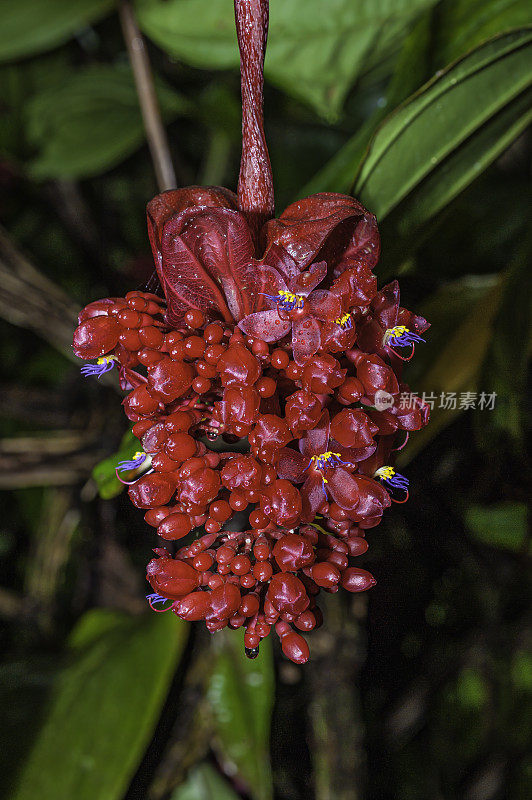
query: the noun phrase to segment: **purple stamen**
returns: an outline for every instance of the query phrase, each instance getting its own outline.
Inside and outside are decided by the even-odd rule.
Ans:
[[[378,478],[391,487],[408,492],[409,482],[408,478],[398,473],[390,466],[385,466],[378,469],[373,476]]]
[[[263,293],[258,293],[265,297],[287,311],[291,311],[297,308],[302,308],[304,304],[304,298],[290,292],[284,291],[274,295]]]
[[[88,364],[83,366],[80,371],[84,377],[96,375],[98,379],[107,372],[113,369],[115,358],[114,356],[100,357],[96,363],[97,364]]]
[[[388,483],[392,488],[396,488],[404,490],[408,490],[409,485],[409,481],[406,477],[396,473],[393,477],[384,479],[386,483]]]
[[[135,469],[139,467],[144,463],[148,456],[143,452],[137,452],[132,460],[124,460],[119,462],[117,467],[118,471],[124,471],[131,470]]]
[[[405,347],[421,342],[425,343],[427,341],[414,332],[408,330],[397,334],[391,333],[388,338],[387,343],[393,346]]]
[[[156,593],[152,593],[152,594],[145,596],[152,610],[159,612],[163,612],[169,609],[172,606],[168,606],[165,608],[160,608],[162,609],[155,608],[155,605],[162,603],[169,602],[173,603],[173,601],[170,601],[169,598],[164,597]]]

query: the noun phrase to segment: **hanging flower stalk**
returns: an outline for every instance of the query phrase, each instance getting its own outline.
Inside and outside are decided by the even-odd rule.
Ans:
[[[372,270],[379,258],[379,236],[375,218],[353,197],[332,193],[315,194],[290,205],[277,219],[273,218],[272,176],[263,127],[262,104],[263,66],[268,20],[267,0],[234,0],[242,76],[242,157],[237,196],[225,188],[196,186],[164,192],[147,204],[148,230],[163,297],[140,291],[91,303],[81,312],[73,350],[80,358],[98,361],[84,373],[97,375],[116,366],[126,396],[122,404],[142,447],[133,461],[118,465],[119,471],[135,469],[128,494],[163,541],[180,543],[175,552],[159,545],[147,568],[150,605],[157,611],[170,609],[183,620],[204,620],[209,631],[244,627],[246,653],[254,658],[261,642],[275,627],[285,656],[297,663],[307,662],[310,650],[303,634],[321,625],[319,592],[364,591],[376,584],[372,575],[355,562],[368,548],[366,531],[379,523],[385,508],[408,497],[408,481],[389,464],[398,441],[428,423],[428,407],[420,401],[407,410],[400,406],[402,359],[397,347],[415,347],[429,323],[401,307],[397,281],[378,291]],[[385,411],[374,406],[379,391],[394,400]],[[240,532],[233,530],[236,514],[247,521]]]

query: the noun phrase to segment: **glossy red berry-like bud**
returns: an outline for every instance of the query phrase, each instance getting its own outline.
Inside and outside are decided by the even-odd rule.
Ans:
[[[151,388],[167,403],[176,399],[185,393],[191,386],[194,375],[194,371],[191,365],[180,361],[173,361],[168,358],[164,358],[149,370],[149,383]]]
[[[294,625],[300,630],[304,631],[308,631],[313,630],[316,626],[316,618],[314,613],[310,610],[306,610],[296,618]]]
[[[281,571],[296,571],[313,563],[315,558],[313,548],[305,538],[296,534],[287,534],[278,540],[273,549],[273,554],[278,565]]]
[[[340,570],[334,565],[327,562],[322,562],[313,565],[310,569],[310,574],[317,585],[326,588],[330,588],[336,586],[340,580],[341,576]]]
[[[271,564],[267,561],[257,561],[253,567],[252,571],[254,576],[258,581],[262,582],[266,582],[272,577],[273,571]]]
[[[267,597],[278,612],[287,612],[298,615],[307,609],[309,603],[309,599],[304,584],[294,575],[290,573],[277,573],[272,578],[267,593]]]
[[[157,534],[163,538],[169,540],[177,540],[182,538],[188,534],[192,529],[192,525],[188,514],[178,513],[171,513],[160,524],[157,530]]]
[[[233,584],[226,582],[225,584],[213,590],[211,594],[211,607],[207,616],[210,619],[226,620],[238,611],[241,601],[241,595],[239,589]]]
[[[323,410],[322,405],[318,398],[314,394],[304,390],[299,390],[287,398],[285,409],[286,420],[292,431],[295,436],[300,436],[305,431],[313,428],[317,425]]]
[[[152,473],[141,478],[129,487],[129,495],[134,505],[139,508],[152,508],[158,506],[164,505],[169,502],[175,491],[175,483],[170,479],[162,474],[156,473]]]
[[[159,404],[157,399],[152,395],[146,387],[142,385],[133,390],[125,399],[123,402],[125,412],[129,419],[136,419],[140,416],[151,416],[157,409]]]
[[[165,429],[171,433],[185,432],[189,430],[194,421],[194,415],[190,412],[179,410],[181,411],[176,411],[170,414],[163,420]]]
[[[248,385],[254,384],[260,376],[261,372],[260,362],[243,344],[231,344],[217,362],[217,367],[220,373],[222,385],[227,386],[237,383]]]
[[[281,417],[271,414],[261,415],[249,437],[249,439],[254,455],[267,463],[271,463],[280,448],[290,442],[293,437],[286,423]]]
[[[244,575],[248,573],[251,567],[251,563],[249,558],[245,555],[237,555],[230,563],[231,571],[236,575]]]
[[[297,664],[303,664],[307,662],[310,656],[310,651],[307,643],[301,635],[294,632],[291,632],[282,637],[281,642],[281,646],[283,653],[288,659]]]
[[[290,360],[289,356],[286,351],[280,349],[276,349],[272,352],[270,361],[272,366],[278,370],[285,370],[289,364]]]
[[[237,489],[241,490],[258,489],[261,483],[261,467],[257,460],[251,456],[243,455],[237,455],[227,461],[221,472],[221,479],[224,486],[231,490]]]
[[[191,566],[182,561],[166,557],[160,557],[151,560],[147,566],[147,578],[155,592],[170,599],[177,599],[187,594],[195,589],[199,584],[199,573]]]
[[[349,409],[344,409],[334,416],[331,420],[330,435],[344,447],[361,448],[366,447],[374,442],[373,437],[378,431],[378,427],[372,421],[369,416],[362,411]]]
[[[367,540],[364,538],[354,536],[356,537],[348,537],[347,543],[349,550],[349,555],[353,557],[361,555],[367,551],[369,546]]]
[[[256,388],[260,396],[264,398],[268,398],[272,397],[275,393],[277,388],[277,384],[272,378],[268,377],[262,377],[257,381]]]
[[[197,621],[205,619],[211,612],[211,600],[212,592],[206,591],[196,591],[189,594],[182,599],[178,601],[175,607],[175,611],[179,617],[186,621]]]
[[[185,314],[184,318],[186,323],[192,328],[199,329],[205,322],[205,317],[201,310],[197,309],[189,309]]]
[[[169,435],[164,445],[165,453],[171,458],[181,463],[191,458],[195,455],[197,448],[197,444],[193,437],[186,433],[181,432],[179,433],[173,433]]]
[[[183,343],[184,356],[189,359],[198,359],[203,355],[206,345],[205,341],[200,336],[192,336],[186,338]]]
[[[116,320],[107,316],[100,315],[89,318],[81,323],[75,331],[73,342],[75,355],[86,360],[97,358],[106,354],[113,350],[117,344],[121,329]]]
[[[265,489],[261,497],[261,509],[265,515],[279,527],[293,527],[300,521],[302,512],[302,502],[301,495],[297,488],[287,480],[280,479],[275,481]]]
[[[357,358],[356,364],[357,372],[357,377],[364,387],[365,394],[369,398],[374,398],[376,392],[380,390],[393,396],[399,394],[399,385],[396,377],[391,367],[386,364],[379,356],[363,354]]]
[[[212,323],[207,325],[205,329],[203,334],[205,342],[210,345],[213,344],[217,344],[221,342],[223,338],[223,330],[222,326],[218,323]]]
[[[310,360],[303,369],[302,378],[304,388],[309,392],[320,394],[332,394],[333,390],[343,383],[346,372],[346,369],[341,369],[338,361],[330,355],[325,355],[321,356],[317,356]]]
[[[342,572],[341,583],[342,587],[351,592],[361,592],[371,588],[376,584],[375,578],[366,570],[354,567],[350,567]]]

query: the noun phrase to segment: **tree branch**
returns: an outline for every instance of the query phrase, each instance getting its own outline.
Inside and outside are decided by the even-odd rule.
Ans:
[[[176,177],[170,153],[166,131],[162,122],[158,100],[156,94],[152,71],[144,40],[138,27],[133,10],[128,0],[123,0],[119,4],[119,14],[123,33],[134,75],[139,101],[148,143],[153,163],[159,190],[163,191],[177,187]]]
[[[72,361],[76,361],[72,349],[72,333],[77,324],[78,307],[60,288],[34,267],[18,250],[11,241],[6,231],[0,227],[0,316],[12,324],[31,330],[44,339]]]

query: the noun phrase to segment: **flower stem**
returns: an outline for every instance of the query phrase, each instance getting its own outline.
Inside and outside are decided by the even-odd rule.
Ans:
[[[265,221],[274,215],[274,201],[272,171],[264,132],[263,105],[263,71],[268,29],[269,7],[269,0],[234,0],[236,27],[240,52],[242,107],[242,152],[238,188],[238,203],[240,210],[247,215],[250,225],[257,235]]]

